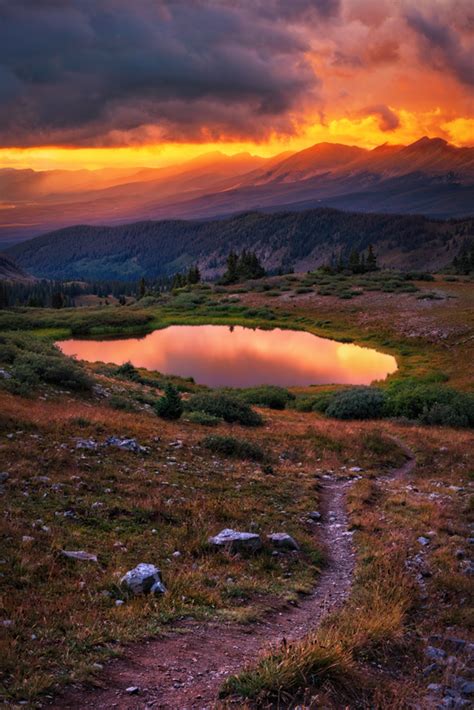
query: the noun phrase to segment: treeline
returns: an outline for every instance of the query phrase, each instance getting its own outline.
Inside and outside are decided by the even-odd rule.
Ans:
[[[453,266],[455,273],[462,275],[468,275],[474,272],[474,239],[465,241],[457,257],[453,261]]]
[[[379,269],[375,252],[372,244],[368,245],[367,253],[353,249],[348,256],[344,256],[341,251],[337,257],[334,251],[328,263],[323,266],[323,270],[329,273],[341,273],[345,271],[349,271],[354,274],[362,274],[376,271]]]
[[[172,277],[162,277],[148,282],[143,278],[135,282],[123,281],[54,281],[44,280],[26,283],[2,280],[0,284],[0,309],[22,306],[44,308],[52,308],[77,307],[79,297],[86,295],[94,295],[106,302],[109,297],[117,298],[121,305],[125,305],[128,298],[141,298],[150,292],[154,294],[158,294],[171,290],[174,286]]]
[[[220,280],[221,284],[233,284],[242,281],[252,279],[258,279],[263,277],[267,274],[255,252],[244,250],[239,254],[232,250],[227,258],[226,265],[226,270]]]

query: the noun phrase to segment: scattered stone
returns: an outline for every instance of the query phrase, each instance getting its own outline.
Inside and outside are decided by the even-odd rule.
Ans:
[[[175,551],[172,553],[172,557],[177,558],[179,558],[181,556],[181,552],[179,551]]]
[[[124,604],[125,603],[124,600],[119,599],[115,600],[115,606],[120,606]]]
[[[428,646],[425,651],[425,655],[429,658],[433,660],[442,660],[447,656],[446,652],[442,649],[436,647],[430,646]]]
[[[135,686],[131,686],[127,688],[125,692],[130,695],[135,695],[139,693],[139,687]]]
[[[439,670],[440,666],[436,663],[432,663],[424,668],[422,672],[423,676],[427,676],[436,671]]]
[[[22,537],[22,542],[27,543],[31,542],[35,539],[34,538],[33,536],[25,535],[23,536]]]
[[[10,619],[4,619],[6,620],[2,620],[1,625],[6,628],[12,627],[14,625],[14,621]]]
[[[135,595],[152,593],[153,594],[162,594],[166,592],[166,589],[161,578],[161,570],[154,565],[146,563],[140,563],[134,568],[128,571],[121,580],[121,584]]]
[[[293,537],[286,533],[282,532],[283,533],[273,533],[267,536],[271,542],[277,549],[286,550],[293,550],[298,551],[300,548],[298,544]]]
[[[9,478],[9,473],[7,472],[0,472],[0,484],[2,484],[6,483]]]
[[[62,555],[68,558],[73,559],[84,561],[90,561],[97,562],[98,560],[96,555],[83,551],[71,551],[61,550]]]
[[[173,448],[177,448],[178,449],[183,447],[183,441],[178,439],[178,440],[171,442],[170,442],[169,446]]]
[[[2,368],[0,368],[0,378],[3,379],[11,379],[12,377],[11,373],[10,373],[6,370]]]
[[[148,453],[149,448],[139,445],[135,439],[131,438],[120,438],[115,436],[111,436],[105,442],[107,446],[115,446],[121,449],[130,451],[136,453]]]
[[[349,469],[350,472],[358,473],[363,471],[362,467],[354,466],[350,468]]]
[[[322,516],[320,512],[316,511],[311,511],[308,516],[311,520],[316,521],[320,521],[322,518]]]
[[[426,537],[422,536],[421,536],[417,538],[417,540],[421,545],[425,546],[429,544],[430,544],[430,539]]]
[[[442,691],[443,687],[441,684],[432,683],[427,686],[427,688],[428,690],[435,693],[439,693]]]
[[[474,681],[467,681],[465,682],[464,682],[460,689],[461,693],[464,695],[470,695],[468,696],[474,695]]]
[[[259,551],[262,547],[262,542],[260,536],[254,533],[236,531],[232,529],[224,529],[217,535],[208,539],[209,543],[218,548],[222,547],[234,553],[245,551],[253,553]]]
[[[97,450],[99,446],[99,445],[93,438],[87,439],[80,438],[76,440],[76,449]]]

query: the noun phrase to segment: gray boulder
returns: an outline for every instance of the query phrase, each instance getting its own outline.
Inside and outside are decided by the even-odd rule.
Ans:
[[[120,448],[120,449],[143,454],[148,453],[149,449],[147,447],[139,445],[135,439],[131,438],[122,438],[114,436],[110,436],[105,442],[106,446],[114,446]]]
[[[166,592],[166,589],[161,578],[161,570],[154,565],[146,563],[140,563],[133,569],[128,571],[122,578],[120,584],[135,595],[152,593],[153,594],[162,594]]]
[[[260,536],[254,533],[236,531],[232,529],[224,529],[217,535],[208,539],[209,543],[215,547],[219,548],[223,548],[233,553],[244,552],[258,552],[262,547],[262,542]]]
[[[308,515],[309,519],[313,521],[320,521],[322,517],[321,513],[318,511],[311,511]]]
[[[279,533],[273,533],[267,536],[268,538],[275,548],[282,550],[289,551],[298,551],[300,548],[298,544],[293,537],[286,533],[283,532]]]
[[[83,561],[89,561],[98,562],[97,555],[83,551],[72,551],[62,550],[62,555],[68,558]]]

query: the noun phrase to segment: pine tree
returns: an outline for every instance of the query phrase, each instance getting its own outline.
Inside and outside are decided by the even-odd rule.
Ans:
[[[373,250],[373,245],[369,243],[366,264],[367,271],[375,271],[378,269],[377,260],[376,256]]]
[[[143,276],[140,280],[139,285],[139,299],[143,298],[145,296],[146,292],[146,282],[144,277]]]
[[[167,383],[164,390],[164,395],[157,402],[155,408],[158,415],[164,419],[175,420],[181,417],[183,410],[183,404],[178,389],[171,383]]]
[[[232,250],[229,254],[227,258],[226,265],[226,271],[222,278],[222,282],[228,284],[232,284],[237,282],[239,278],[238,266],[239,264],[239,259],[236,253]]]
[[[64,305],[64,297],[62,292],[58,290],[52,293],[51,302],[51,307],[57,309],[61,309]]]
[[[354,249],[350,254],[348,266],[350,270],[354,273],[358,273],[360,269],[360,255],[358,251]]]

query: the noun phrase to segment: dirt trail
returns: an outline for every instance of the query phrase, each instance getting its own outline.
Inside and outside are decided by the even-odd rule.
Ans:
[[[52,707],[58,710],[85,708],[115,708],[131,710],[154,708],[166,710],[211,710],[215,705],[219,689],[224,679],[257,658],[261,652],[286,640],[295,640],[301,638],[318,625],[326,615],[341,606],[349,594],[355,558],[345,510],[345,497],[350,481],[323,476],[321,490],[322,523],[316,526],[317,541],[326,548],[328,563],[318,580],[317,586],[312,594],[302,599],[296,607],[287,607],[268,613],[261,621],[248,625],[191,622],[180,626],[180,633],[173,632],[160,638],[127,647],[125,657],[109,663],[101,678],[102,688],[69,688],[56,698]],[[391,479],[409,474],[414,464],[413,456],[406,450],[410,457],[404,465],[390,474]],[[139,688],[137,695],[127,694],[127,688],[134,686]]]

